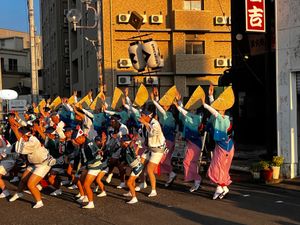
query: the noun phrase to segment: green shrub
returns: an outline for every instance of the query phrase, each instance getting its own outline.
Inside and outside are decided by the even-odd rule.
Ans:
[[[261,167],[262,170],[269,170],[270,168],[270,162],[266,161],[260,161],[259,163]]]
[[[281,166],[282,165],[284,161],[284,157],[282,156],[273,156],[272,161],[272,166]]]

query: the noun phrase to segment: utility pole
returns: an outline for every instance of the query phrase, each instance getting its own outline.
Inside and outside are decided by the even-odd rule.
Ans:
[[[32,101],[36,103],[38,102],[39,89],[38,84],[38,76],[36,66],[36,53],[35,36],[35,32],[34,13],[33,0],[27,0],[28,11],[29,17],[29,28],[30,42],[31,62],[31,75],[32,97]]]
[[[102,67],[102,13],[101,0],[97,0],[97,12],[98,16],[97,31],[97,53],[96,51],[97,57],[97,64],[99,80],[99,89],[98,91],[104,90],[105,89],[104,85],[104,81]]]

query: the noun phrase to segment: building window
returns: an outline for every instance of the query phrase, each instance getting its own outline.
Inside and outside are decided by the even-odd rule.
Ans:
[[[9,71],[17,71],[18,67],[17,63],[17,59],[9,59]]]
[[[185,50],[186,54],[205,54],[204,41],[186,41],[186,48]]]
[[[204,0],[184,0],[184,10],[204,10]]]

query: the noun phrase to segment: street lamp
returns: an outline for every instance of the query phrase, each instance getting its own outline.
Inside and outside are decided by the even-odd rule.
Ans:
[[[74,27],[75,32],[76,31],[77,25],[81,19],[82,17],[82,13],[77,9],[73,9],[69,10],[69,11],[67,15],[67,18],[70,23],[73,23]]]
[[[67,18],[69,22],[73,24],[74,30],[75,32],[77,28],[92,29],[97,28],[97,40],[92,43],[96,50],[97,64],[99,84],[99,90],[103,90],[103,84],[102,61],[102,45],[101,30],[102,32],[101,25],[101,0],[97,0],[97,9],[92,6],[91,7],[92,0],[81,0],[82,3],[85,4],[87,12],[88,10],[92,11],[94,15],[94,24],[85,26],[78,25],[78,24],[82,18],[82,13],[77,9],[70,9],[67,15]],[[97,43],[97,45],[94,44]]]

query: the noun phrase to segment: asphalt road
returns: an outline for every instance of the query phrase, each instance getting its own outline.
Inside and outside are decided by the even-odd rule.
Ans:
[[[289,225],[293,225],[300,224],[300,192],[298,188],[294,190],[288,189],[283,185],[272,187],[264,185],[241,183],[235,183],[230,187],[230,191],[226,199],[220,200],[211,200],[214,189],[206,179],[201,189],[195,193],[188,193],[189,184],[183,184],[182,178],[178,178],[171,188],[165,190],[162,179],[158,181],[158,196],[153,198],[148,198],[147,195],[150,191],[149,187],[138,194],[139,203],[133,205],[129,205],[125,203],[127,199],[121,195],[126,191],[114,188],[118,183],[118,179],[113,179],[112,184],[107,186],[108,197],[98,198],[95,195],[95,209],[88,210],[82,209],[74,200],[74,195],[78,192],[63,188],[64,194],[58,197],[53,197],[47,194],[50,190],[44,190],[43,195],[44,207],[37,209],[32,209],[33,199],[31,195],[25,194],[24,198],[11,203],[4,199],[0,199],[0,224],[89,224],[93,224],[148,225],[157,224],[170,225],[206,224],[217,225],[221,224],[232,225],[240,225],[244,224],[259,225],[270,225],[274,224]],[[16,190],[15,186],[9,185],[10,190]]]

